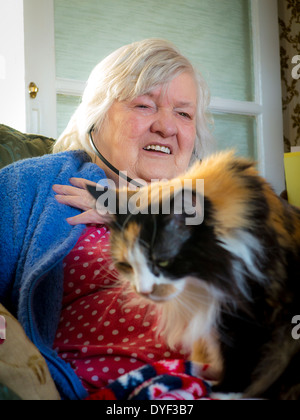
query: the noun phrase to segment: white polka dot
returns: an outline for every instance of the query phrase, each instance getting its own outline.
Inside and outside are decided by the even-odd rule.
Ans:
[[[77,318],[79,321],[83,319],[83,316],[81,315]]]
[[[83,266],[85,268],[87,268],[89,265],[89,263],[84,263]]]
[[[136,358],[137,358],[137,354],[136,353],[133,353],[132,352],[131,357]]]
[[[115,361],[117,362],[121,360],[121,358],[119,357],[115,357],[114,360]]]
[[[165,352],[164,355],[164,357],[170,357],[171,353],[169,352]]]
[[[94,376],[91,378],[93,382],[97,382],[99,379],[99,377],[98,376]]]
[[[81,290],[79,289],[78,288],[75,292],[77,295],[81,294]]]
[[[86,278],[85,274],[84,276],[83,274],[81,277],[80,275],[80,280],[85,280]]]
[[[117,330],[113,330],[112,335],[118,335],[119,333],[119,331]]]
[[[80,249],[80,251],[84,249],[83,245],[82,247],[81,245],[78,249],[79,251]]]
[[[94,255],[94,252],[88,252],[88,255]]]
[[[96,328],[93,328],[89,331],[92,333],[94,333],[96,330]]]
[[[135,363],[138,361],[134,358],[131,358],[130,361],[131,363]]]
[[[92,316],[93,316],[97,315],[98,311],[96,311],[96,310],[92,312]]]
[[[147,355],[148,358],[153,359],[154,358],[154,354],[150,353]]]
[[[83,363],[86,364],[90,364],[91,362],[91,360],[87,360]]]
[[[112,354],[113,353],[113,349],[109,348],[107,351],[107,354]]]
[[[143,338],[145,335],[146,334],[141,334],[137,337],[139,338]]]
[[[123,318],[122,318],[120,319],[119,320],[120,323],[124,323],[127,321]]]
[[[92,368],[88,368],[87,371],[87,372],[91,372],[94,371],[94,368],[90,367]]]
[[[101,335],[99,336],[98,337],[98,341],[101,341],[105,338],[103,337],[105,336]]]
[[[75,269],[71,269],[70,272],[71,275],[75,273],[76,270]]]
[[[105,367],[101,370],[105,373],[109,372],[109,368],[107,367]]]
[[[95,270],[94,273],[95,276],[98,276],[100,274],[100,270]]]
[[[131,327],[128,327],[128,331],[130,332],[134,331],[135,328],[133,326],[129,326]]]
[[[125,369],[121,368],[119,370],[118,368],[118,373],[121,375],[125,373]]]
[[[103,325],[105,326],[109,326],[110,324],[110,322],[109,321],[105,321]]]
[[[150,322],[144,322],[143,325],[145,327],[149,327],[150,326]]]
[[[80,258],[81,257],[77,256],[74,258],[74,261],[78,261]]]
[[[141,315],[137,314],[139,315],[135,315],[135,319],[137,319],[141,318]]]
[[[156,344],[155,347],[157,348],[161,348],[162,346],[162,344]]]
[[[84,347],[81,349],[82,353],[87,353],[88,350],[87,347]]]
[[[74,287],[74,283],[70,282],[69,284],[68,282],[68,285],[70,288]]]
[[[121,341],[125,343],[129,341],[129,338],[125,338]]]
[[[116,311],[117,310],[113,309],[109,311],[110,314],[114,314]]]

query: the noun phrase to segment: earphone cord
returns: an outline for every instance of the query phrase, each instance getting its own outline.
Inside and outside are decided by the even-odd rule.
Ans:
[[[120,177],[122,178],[129,183],[130,183],[140,188],[142,185],[136,181],[132,179],[116,168],[102,155],[96,146],[93,139],[92,135],[93,129],[94,131],[94,125],[89,132],[89,137],[91,145],[95,153],[106,166],[116,174]]]

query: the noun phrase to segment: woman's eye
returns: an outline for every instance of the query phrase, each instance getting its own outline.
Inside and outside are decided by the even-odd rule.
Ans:
[[[150,107],[147,105],[141,104],[136,106],[138,108],[146,109]]]
[[[188,119],[192,119],[191,115],[185,112],[179,112],[179,115],[183,117]]]

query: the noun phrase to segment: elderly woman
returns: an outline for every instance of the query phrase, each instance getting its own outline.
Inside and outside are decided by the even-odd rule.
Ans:
[[[169,350],[161,337],[156,337],[155,314],[145,304],[127,305],[134,297],[115,282],[118,276],[109,260],[109,231],[101,222],[101,218],[92,208],[91,200],[83,186],[88,182],[107,182],[108,178],[118,185],[120,171],[125,171],[129,179],[141,179],[149,183],[153,179],[172,178],[185,171],[193,160],[204,157],[210,142],[206,113],[208,98],[206,85],[188,60],[180,54],[174,46],[164,40],[150,39],[123,47],[104,59],[92,72],[81,102],[65,131],[54,146],[54,154],[21,162],[0,171],[1,189],[1,210],[5,217],[0,227],[1,242],[0,247],[1,258],[6,257],[6,263],[0,266],[0,301],[17,316],[27,335],[45,357],[60,394],[65,398],[83,398],[122,374],[154,360],[182,357],[182,352]]]

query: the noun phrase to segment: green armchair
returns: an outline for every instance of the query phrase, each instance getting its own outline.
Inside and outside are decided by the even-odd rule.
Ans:
[[[7,126],[0,124],[0,170],[4,167],[18,160],[40,156],[51,153],[53,145],[55,141],[54,139],[32,134],[25,134]]]

